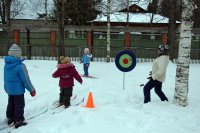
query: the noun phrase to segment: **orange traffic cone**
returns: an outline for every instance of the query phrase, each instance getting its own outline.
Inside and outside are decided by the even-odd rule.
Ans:
[[[94,108],[95,107],[94,104],[93,99],[92,92],[89,92],[88,99],[85,107],[88,108]]]

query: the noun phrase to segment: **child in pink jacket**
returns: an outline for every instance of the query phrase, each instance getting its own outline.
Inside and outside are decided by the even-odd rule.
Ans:
[[[58,64],[57,67],[58,69],[52,74],[53,78],[60,78],[59,82],[60,90],[60,96],[59,101],[60,105],[64,105],[66,109],[67,108],[70,106],[70,99],[72,95],[74,83],[74,77],[81,85],[82,83],[82,79],[79,75],[75,68],[75,67],[71,62],[70,58],[68,57],[61,56],[60,59],[62,64]]]

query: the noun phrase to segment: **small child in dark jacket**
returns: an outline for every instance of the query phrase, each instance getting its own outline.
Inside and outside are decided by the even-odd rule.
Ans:
[[[59,101],[60,105],[64,105],[66,109],[67,108],[70,106],[70,99],[72,95],[74,83],[74,77],[81,85],[82,83],[82,79],[79,75],[75,68],[75,67],[71,62],[70,58],[68,57],[61,56],[60,59],[62,64],[58,64],[57,67],[58,69],[54,72],[52,76],[55,78],[60,78],[59,82],[60,90],[60,96]]]

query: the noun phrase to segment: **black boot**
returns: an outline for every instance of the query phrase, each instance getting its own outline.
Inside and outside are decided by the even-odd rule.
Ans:
[[[8,119],[7,123],[9,127],[13,125],[14,125],[14,120],[12,119]]]
[[[15,125],[15,129],[16,128],[27,125],[27,123],[21,120],[20,121],[16,121]]]
[[[67,108],[71,105],[70,102],[71,101],[67,101],[64,105],[65,105],[65,108]]]
[[[144,100],[144,104],[146,104],[147,103],[152,101],[150,100]]]
[[[168,102],[168,98],[164,99],[160,101],[164,101]]]

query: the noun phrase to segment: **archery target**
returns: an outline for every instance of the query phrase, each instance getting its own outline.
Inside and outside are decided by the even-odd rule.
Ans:
[[[120,71],[127,72],[133,70],[136,65],[136,57],[132,52],[127,50],[122,50],[124,51],[120,51],[117,55],[115,61],[115,63],[117,67]]]

